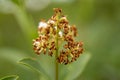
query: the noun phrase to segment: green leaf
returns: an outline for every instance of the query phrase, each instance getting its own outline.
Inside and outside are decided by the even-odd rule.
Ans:
[[[48,75],[44,69],[39,63],[36,59],[30,58],[25,58],[21,60],[20,59],[19,63],[24,65],[32,69],[33,70],[34,70],[42,75],[45,80],[51,80],[49,75]]]
[[[16,75],[9,75],[11,76],[6,76],[0,79],[1,80],[17,80],[19,77]]]
[[[0,48],[0,59],[2,60],[2,59],[10,62],[11,63],[16,64],[14,65],[18,65],[15,63],[22,58],[28,56],[25,54],[26,53],[19,50],[13,48],[9,48],[5,47],[7,48]],[[1,62],[2,62],[2,61],[1,61]]]
[[[24,3],[24,0],[12,0],[10,1],[17,5],[20,5]]]
[[[55,58],[54,57],[50,57],[46,55],[46,56],[41,54],[38,59],[30,58],[25,58],[21,60],[20,59],[20,63],[27,66],[41,74],[42,74],[44,80],[55,80],[55,66],[54,68],[55,64],[54,66],[55,62]],[[81,54],[80,58],[76,61],[68,65],[65,65],[59,64],[59,80],[72,80],[78,77],[83,71],[91,56],[90,53],[84,53],[82,54]]]
[[[60,80],[73,80],[79,76],[80,76],[83,71],[85,68],[85,67],[90,59],[91,56],[90,53],[86,52],[88,53],[85,53],[81,54],[80,58],[76,61],[71,64],[67,65],[61,65],[60,68],[61,66],[60,73]]]
[[[46,73],[50,76],[49,80],[52,79],[50,80],[55,80],[55,73],[56,75],[55,70],[55,65],[56,61],[55,56],[50,57],[49,55],[40,54],[42,55],[38,56],[37,61],[38,59],[39,64],[43,67]]]

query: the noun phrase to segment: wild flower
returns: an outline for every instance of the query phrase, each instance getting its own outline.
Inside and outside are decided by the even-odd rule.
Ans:
[[[47,54],[51,56],[55,55],[56,56],[56,60],[58,63],[65,64],[65,65],[75,61],[76,61],[78,57],[79,58],[80,55],[83,51],[83,42],[79,41],[79,42],[75,40],[74,36],[75,38],[77,35],[77,29],[75,25],[70,26],[66,16],[64,14],[63,16],[62,10],[58,8],[54,8],[54,14],[47,22],[43,20],[39,22],[38,31],[38,38],[34,39],[33,42],[33,47],[36,54],[39,55],[42,53]],[[66,42],[65,43],[62,50],[59,50],[59,46],[62,42]]]

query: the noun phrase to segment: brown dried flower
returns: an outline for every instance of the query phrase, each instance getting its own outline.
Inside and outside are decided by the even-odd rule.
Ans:
[[[58,8],[54,8],[54,12],[55,12],[53,16],[46,22],[44,21],[46,20],[42,20],[40,23],[39,21],[38,32],[39,37],[38,38],[33,40],[33,48],[36,54],[40,55],[40,53],[44,53],[44,54],[48,53],[48,55],[52,56],[58,54],[57,58],[56,57],[57,62],[65,64],[65,65],[77,60],[77,59],[83,51],[82,45],[83,47],[83,42],[79,42],[75,41],[74,37],[78,36],[77,35],[77,29],[75,25],[71,26],[70,26],[68,21],[66,17],[62,14],[62,10]],[[58,45],[62,45],[60,44],[64,41],[66,44],[62,47],[64,47],[64,49],[60,51]],[[58,53],[57,52],[58,50]]]

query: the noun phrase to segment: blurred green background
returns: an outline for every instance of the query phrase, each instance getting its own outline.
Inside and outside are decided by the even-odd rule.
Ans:
[[[0,0],[0,77],[2,77],[6,75],[14,74],[18,74],[19,75],[21,80],[38,80],[38,74],[33,71],[29,69],[25,68],[19,64],[15,63],[17,62],[21,59],[25,57],[36,57],[33,50],[32,49],[32,39],[33,39],[37,37],[37,26],[41,18],[42,19],[48,19],[52,16],[53,12],[52,8],[56,8],[58,7],[63,9],[64,14],[66,14],[71,25],[74,24],[77,26],[79,35],[77,39],[83,41],[85,50],[90,52],[92,56],[90,60],[82,74],[75,80],[120,80],[120,0]]]

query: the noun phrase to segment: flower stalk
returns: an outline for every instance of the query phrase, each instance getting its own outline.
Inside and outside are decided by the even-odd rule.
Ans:
[[[83,43],[84,42],[79,41],[79,42],[75,40],[74,36],[75,38],[77,35],[77,29],[75,25],[70,26],[69,23],[69,22],[66,17],[62,14],[62,10],[58,8],[54,8],[54,14],[47,22],[44,20],[42,20],[39,24],[38,29],[38,33],[39,37],[38,38],[33,40],[33,48],[36,53],[36,54],[40,55],[42,53],[46,54],[47,53],[52,57],[54,55],[56,60],[55,61],[56,78],[56,80],[60,79],[59,78],[58,76],[59,70],[58,70],[59,68],[58,63],[66,65],[71,63],[77,60],[77,57],[78,59],[80,55],[83,51],[83,47],[82,49]],[[61,50],[59,50],[59,47],[62,42],[65,42],[64,46],[61,46],[64,48]]]
[[[58,56],[59,47],[58,46],[58,31],[57,29],[57,33],[56,42],[56,53],[55,58],[56,60]],[[59,74],[58,69],[58,63],[55,59],[55,61],[56,66],[55,64],[56,72],[56,80],[58,80],[58,74],[59,76],[58,72]]]
[[[58,53],[59,49],[58,44],[59,30],[58,26],[59,22],[58,23],[59,19],[59,15],[58,13],[57,18],[56,26],[57,28],[56,41],[56,52],[55,59],[57,59],[58,57]],[[58,77],[59,73],[58,69],[59,65],[58,67],[58,62],[55,60],[56,66],[55,64],[56,72],[56,80],[58,80]]]

